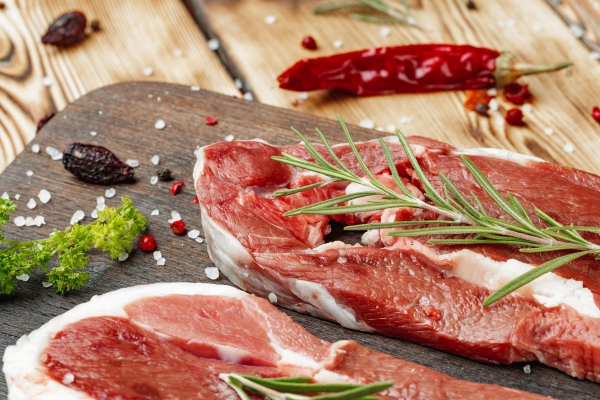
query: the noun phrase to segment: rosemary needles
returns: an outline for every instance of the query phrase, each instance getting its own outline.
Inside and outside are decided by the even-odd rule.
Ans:
[[[576,259],[591,255],[600,261],[600,246],[585,239],[579,232],[583,231],[600,233],[600,228],[583,226],[563,225],[538,208],[534,208],[538,224],[527,212],[519,200],[509,192],[503,195],[496,188],[469,158],[461,156],[462,162],[479,186],[506,215],[505,220],[489,216],[475,193],[463,194],[450,179],[443,174],[438,175],[444,187],[435,188],[421,167],[408,142],[400,131],[395,132],[421,184],[426,200],[422,200],[411,192],[399,176],[390,150],[383,138],[379,141],[394,182],[401,193],[380,183],[363,161],[345,123],[338,114],[338,119],[351,149],[365,176],[360,176],[352,171],[338,157],[321,132],[317,128],[317,133],[327,152],[331,161],[327,159],[299,132],[294,130],[315,162],[308,161],[285,153],[272,159],[329,177],[329,180],[290,190],[280,190],[274,196],[283,196],[326,185],[332,182],[346,182],[360,184],[365,190],[329,199],[287,212],[286,216],[309,214],[331,215],[377,211],[399,207],[417,208],[434,212],[439,218],[429,220],[371,223],[344,227],[348,230],[393,229],[387,235],[399,237],[426,236],[431,244],[454,245],[492,244],[519,246],[521,252],[535,252],[568,251],[568,253],[557,257],[538,266],[512,280],[494,292],[482,304],[488,306],[539,277]],[[360,204],[348,204],[349,201],[377,195]]]

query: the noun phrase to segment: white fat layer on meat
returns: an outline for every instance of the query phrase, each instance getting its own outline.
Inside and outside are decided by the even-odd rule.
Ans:
[[[469,149],[456,149],[451,154],[458,155],[484,156],[513,162],[527,167],[532,162],[547,162],[540,158],[528,155],[517,153],[506,149],[488,148],[471,148]]]
[[[317,283],[297,279],[291,288],[294,294],[306,302],[320,309],[331,319],[336,321],[341,325],[347,328],[368,332],[372,332],[375,330],[363,322],[357,321],[353,311],[349,308],[342,305],[338,304],[325,287]]]
[[[304,355],[282,347],[276,343],[276,338],[269,331],[269,336],[271,340],[271,346],[277,353],[281,357],[279,361],[278,360],[278,365],[284,364],[288,365],[292,365],[297,367],[301,367],[308,368],[314,371],[319,370],[320,366],[318,362],[311,358]]]
[[[313,377],[314,380],[320,383],[326,384],[337,383],[357,383],[349,377],[345,375],[339,374],[325,369],[321,369],[320,371],[316,373]]]
[[[334,250],[345,249],[350,248],[358,246],[356,245],[351,245],[341,241],[336,241],[332,242],[326,243],[312,249],[312,253],[322,254],[330,250]],[[359,245],[358,245],[359,247],[363,247]]]
[[[571,307],[581,314],[595,318],[600,318],[600,310],[596,305],[591,291],[583,286],[581,281],[563,278],[553,273],[548,273],[517,290],[517,292],[525,296],[532,297],[541,304],[547,307],[555,307],[561,305],[566,305]],[[495,290],[534,267],[528,264],[512,259],[502,262],[496,261],[466,249],[440,256],[439,260],[451,260],[455,265],[452,271],[458,277],[466,281],[484,286],[490,289]]]
[[[198,283],[179,283],[175,282],[129,287],[93,297],[89,302],[81,304],[61,315],[54,318],[38,329],[20,338],[16,345],[8,346],[3,357],[3,369],[9,389],[9,400],[85,400],[93,398],[84,393],[66,386],[50,378],[44,373],[45,369],[41,363],[41,357],[50,340],[67,325],[86,318],[104,316],[128,317],[123,307],[134,301],[148,297],[166,296],[175,294],[217,296],[241,298],[249,295],[245,292],[229,286]]]

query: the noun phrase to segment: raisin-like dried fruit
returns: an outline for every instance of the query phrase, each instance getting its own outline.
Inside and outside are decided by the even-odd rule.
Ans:
[[[45,115],[38,121],[37,130],[36,132],[38,132],[55,116],[55,112],[50,112]]]
[[[171,173],[170,169],[166,168],[161,168],[161,169],[157,171],[157,175],[160,180],[163,181],[168,181],[173,179],[171,175]]]
[[[73,46],[86,38],[85,30],[87,22],[85,15],[78,11],[73,11],[60,16],[52,22],[47,31],[42,38],[42,43],[47,44],[54,45],[58,47],[66,47]]]
[[[134,169],[120,160],[109,150],[104,147],[90,144],[78,143],[73,143],[68,145],[64,151],[62,160],[64,167],[79,179],[86,182],[98,184],[113,184],[123,182],[133,181],[134,173]]]

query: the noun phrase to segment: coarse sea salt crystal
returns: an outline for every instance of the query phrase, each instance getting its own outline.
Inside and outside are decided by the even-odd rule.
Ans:
[[[396,126],[393,124],[388,124],[387,127],[388,132],[395,132],[396,130]]]
[[[39,200],[44,204],[48,203],[51,198],[51,195],[49,191],[45,189],[41,189],[38,195]]]
[[[34,209],[37,205],[37,204],[34,198],[30,198],[30,199],[27,204],[27,207],[30,209]]]
[[[163,257],[157,260],[157,265],[162,266],[164,266],[166,262],[166,259]]]
[[[5,199],[7,199],[8,201],[9,197],[9,196],[7,192],[4,192],[0,197],[0,198]]]
[[[205,268],[205,273],[208,278],[212,280],[216,280],[219,276],[219,272],[218,268],[214,267],[209,267]]]
[[[26,173],[26,174],[28,177],[32,177],[34,174],[34,172],[30,170],[29,169]]]
[[[158,155],[154,155],[150,160],[150,162],[154,165],[158,165],[160,161],[160,157]]]
[[[108,198],[113,198],[115,196],[116,192],[117,191],[113,188],[110,188],[105,191],[105,197]]]
[[[138,160],[134,159],[127,159],[125,163],[130,166],[130,167],[135,168],[139,167],[140,164]]]
[[[547,127],[543,129],[543,132],[547,135],[549,136],[553,134],[554,132],[552,128],[551,127]]]
[[[28,274],[22,274],[20,275],[19,275],[15,277],[17,280],[24,281],[28,281],[30,277],[29,276]]]
[[[530,374],[531,373],[531,369],[530,365],[527,365],[523,367],[523,369],[526,374]]]
[[[386,37],[390,35],[391,31],[392,30],[388,27],[382,27],[380,30],[380,34],[382,37]]]
[[[14,224],[19,227],[21,227],[25,225],[26,221],[25,217],[21,216],[19,216],[14,219]]]
[[[200,87],[198,86],[192,86],[191,85],[190,90],[195,91],[200,91]]]
[[[52,160],[58,160],[62,159],[62,152],[55,148],[50,146],[47,146],[45,150],[47,154],[51,157]]]
[[[20,199],[21,195],[19,194],[15,194],[14,196],[15,200],[19,201],[18,200]]]
[[[237,78],[234,81],[236,88],[241,89],[243,86],[243,84],[241,80]]]
[[[243,98],[246,100],[252,101],[254,98],[252,94],[253,93],[247,92],[243,94]]]
[[[582,26],[575,24],[573,24],[569,26],[569,29],[573,35],[577,38],[580,38],[584,36],[585,30]]]
[[[497,100],[495,99],[491,99],[488,104],[489,108],[489,110],[493,112],[494,111],[498,111],[499,107],[499,104]]]
[[[153,256],[155,260],[160,260],[158,259],[162,258],[162,253],[159,251],[154,251],[153,254]]]
[[[276,294],[272,293],[269,293],[268,298],[271,303],[275,303],[277,302],[277,298]]]
[[[166,124],[164,120],[160,119],[158,119],[155,123],[155,125],[154,125],[156,129],[161,130],[165,128]]]
[[[593,60],[600,60],[600,52],[592,51],[589,55],[588,57]]]
[[[200,234],[199,230],[192,230],[187,233],[187,236],[193,239],[196,239],[199,235]]]
[[[95,131],[90,131],[89,134],[93,137],[97,136],[97,132]]]
[[[42,282],[42,286],[46,288],[51,287],[53,284],[49,282]]]
[[[160,102],[161,101],[161,97],[159,95],[156,100]]]
[[[105,199],[103,196],[99,196],[98,198],[97,196],[97,203],[96,210],[100,211],[104,210],[105,206]]]
[[[231,134],[227,135],[224,139],[224,141],[230,142],[234,140],[234,135]]]
[[[118,255],[118,260],[121,261],[125,261],[129,256],[129,254],[125,252],[126,253],[122,253]]]
[[[343,45],[343,41],[338,39],[333,42],[333,47],[336,48],[341,48]]]
[[[27,216],[25,225],[28,226],[34,226],[35,224],[35,222],[33,218],[32,217],[28,217]]]
[[[573,143],[569,142],[563,146],[563,150],[567,153],[573,153],[575,149]]]
[[[199,243],[203,243],[204,241],[204,239],[203,238],[199,236],[200,237],[195,238],[195,241]]]
[[[77,223],[84,219],[85,215],[85,213],[81,210],[77,210],[73,215],[70,221],[70,224],[73,225],[76,223]]]
[[[151,185],[155,185],[157,184],[159,179],[158,176],[152,176],[150,179],[150,183]]]
[[[183,54],[183,50],[178,48],[173,50],[173,56],[177,58],[180,58]]]
[[[213,51],[217,50],[220,46],[220,43],[218,39],[212,38],[207,41],[207,45],[209,49]]]
[[[532,112],[532,108],[531,104],[527,104],[529,103],[525,104],[524,104],[521,109],[524,114],[530,114]]]
[[[373,120],[368,119],[364,119],[359,122],[359,126],[365,128],[369,129],[373,129],[375,125]]]
[[[63,377],[62,382],[63,384],[67,385],[74,382],[75,377],[74,376],[72,373],[67,372]]]
[[[149,76],[153,75],[154,71],[152,67],[147,67],[143,69],[142,72],[144,76]]]
[[[44,76],[42,79],[42,85],[46,87],[48,87],[52,85],[54,81],[52,77],[48,76]]]
[[[487,94],[490,96],[495,96],[499,93],[498,92],[496,88],[491,88],[487,90]]]
[[[159,215],[159,211],[160,210],[156,209],[152,211],[151,214],[152,216],[156,216]]]
[[[39,227],[46,224],[45,222],[45,218],[42,216],[36,216],[34,219],[34,224]]]
[[[274,15],[267,15],[264,20],[265,23],[269,25],[270,25],[274,24],[277,20],[277,17]]]
[[[420,306],[429,306],[430,304],[430,300],[425,296],[424,296],[420,298],[419,303]]]
[[[40,145],[38,144],[33,144],[31,150],[32,148],[32,152],[37,153],[41,152],[40,151]]]
[[[171,214],[171,219],[168,220],[169,224],[170,223],[181,220],[181,218],[180,214],[176,211],[172,211]]]
[[[494,122],[497,126],[501,127],[505,125],[505,120],[503,116],[501,115],[495,115],[494,118]]]
[[[99,210],[95,209],[90,213],[90,215],[93,219],[97,219],[98,217],[98,211]]]
[[[297,94],[297,98],[301,100],[305,100],[308,99],[308,92],[300,92]]]

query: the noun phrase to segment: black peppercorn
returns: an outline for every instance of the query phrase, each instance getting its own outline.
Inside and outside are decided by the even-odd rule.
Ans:
[[[161,168],[157,173],[158,178],[162,181],[168,181],[173,179],[171,175],[171,173],[170,169],[166,168]]]
[[[466,3],[466,7],[471,10],[475,10],[476,9],[476,5],[473,0],[468,0]]]

